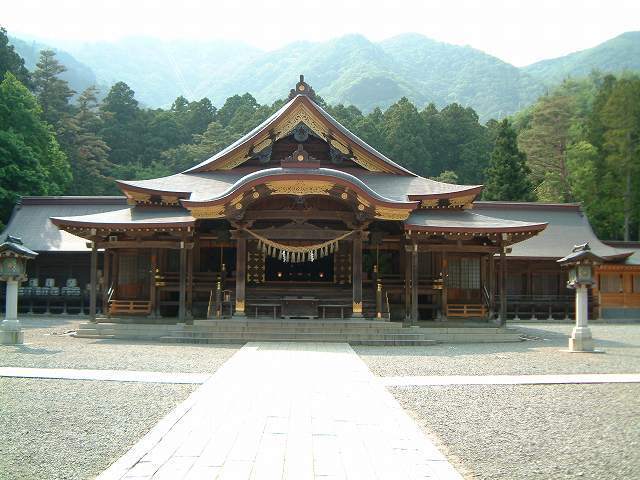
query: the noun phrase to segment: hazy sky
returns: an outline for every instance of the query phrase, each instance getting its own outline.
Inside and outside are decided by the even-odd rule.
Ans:
[[[25,35],[46,39],[93,41],[117,39],[128,36],[147,36],[166,39],[217,39],[240,40],[263,49],[274,49],[296,40],[322,41],[349,33],[360,33],[372,40],[381,40],[404,32],[416,32],[443,42],[472,46],[519,66],[593,46],[625,31],[640,30],[640,0],[401,0],[271,0],[267,1],[227,0],[0,0],[0,24],[16,36]]]

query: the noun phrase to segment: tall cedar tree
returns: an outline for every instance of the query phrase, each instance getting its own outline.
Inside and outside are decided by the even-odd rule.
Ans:
[[[486,180],[483,198],[487,200],[518,201],[533,201],[532,185],[528,177],[530,171],[526,164],[526,155],[517,148],[517,134],[506,118],[499,125],[494,148],[491,154],[489,167],[486,172]]]
[[[115,193],[115,188],[112,177],[115,167],[108,159],[109,147],[97,133],[103,124],[98,112],[97,101],[97,88],[92,86],[80,94],[77,104],[77,110],[70,123],[73,127],[73,135],[70,141],[68,153],[74,178],[78,179],[69,188],[68,193],[75,195],[95,195]]]
[[[531,120],[527,128],[520,133],[519,140],[520,147],[526,153],[531,171],[537,196],[541,201],[566,202],[574,200],[571,190],[569,179],[569,171],[567,163],[567,151],[571,139],[570,134],[574,109],[574,98],[562,92],[542,97],[534,107]]]
[[[21,195],[61,195],[71,180],[71,171],[65,154],[61,151],[50,126],[43,120],[41,109],[36,99],[26,87],[20,83],[12,73],[7,72],[4,79],[0,84],[0,223],[6,222],[13,206]]]
[[[636,220],[640,211],[638,199],[638,184],[640,180],[640,78],[620,79],[612,89],[611,93],[602,111],[602,122],[605,128],[604,136],[607,153],[607,160],[613,168],[618,170],[623,180],[621,187],[624,212],[623,240],[630,241],[630,228],[632,220]]]
[[[21,83],[29,88],[33,87],[30,74],[24,64],[24,60],[16,53],[13,46],[9,44],[6,28],[0,27],[0,81],[3,79],[6,72],[11,72]]]
[[[66,67],[59,63],[55,57],[55,52],[52,50],[44,50],[40,52],[40,59],[36,65],[36,69],[33,74],[33,80],[37,97],[42,108],[44,119],[57,129],[60,122],[64,116],[71,114],[71,107],[69,100],[76,93],[69,86],[67,82],[59,77],[60,74],[66,71]]]

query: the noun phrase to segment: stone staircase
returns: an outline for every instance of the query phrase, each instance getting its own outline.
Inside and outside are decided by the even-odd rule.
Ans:
[[[264,318],[248,319],[195,320],[193,325],[175,324],[154,324],[107,322],[81,324],[75,336],[80,338],[155,341],[170,343],[213,344],[240,344],[252,341],[338,342],[345,342],[355,345],[408,346],[427,346],[439,343],[489,343],[516,342],[521,340],[520,333],[516,330],[487,325],[471,326],[460,325],[454,326],[405,327],[395,322],[364,320],[276,320]]]
[[[424,334],[413,328],[403,328],[400,324],[388,322],[364,320],[291,320],[286,321],[262,319],[227,319],[223,320],[196,320],[193,325],[160,325],[113,323],[82,323],[75,335],[80,338],[152,340],[170,343],[241,344],[250,341],[343,342],[358,345],[391,345],[425,346],[437,343],[435,340],[427,339]]]

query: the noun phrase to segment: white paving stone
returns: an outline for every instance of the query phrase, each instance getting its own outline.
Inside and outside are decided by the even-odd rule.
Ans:
[[[127,478],[222,479],[284,479],[293,480],[316,479],[462,479],[459,475],[368,369],[348,344],[306,343],[271,343],[253,342],[246,345],[201,386],[192,396],[158,424],[151,432],[98,478],[104,480]]]

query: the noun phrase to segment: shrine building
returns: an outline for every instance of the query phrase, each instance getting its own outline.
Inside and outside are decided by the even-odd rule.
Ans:
[[[567,221],[575,223],[573,233],[576,243],[590,242],[594,251],[616,265],[624,265],[634,252],[603,244],[594,235],[579,205],[520,204],[509,202],[477,202],[483,186],[447,184],[418,176],[374,149],[346,129],[317,104],[313,88],[301,77],[283,107],[232,145],[191,168],[171,176],[139,181],[116,181],[124,197],[26,197],[13,216],[6,233],[21,236],[25,244],[36,251],[39,236],[48,249],[37,258],[42,269],[58,276],[61,268],[77,279],[78,289],[88,282],[88,296],[82,308],[99,321],[133,317],[156,323],[180,323],[225,318],[394,320],[409,323],[463,319],[490,321],[526,314],[529,307],[550,318],[568,316],[571,304],[563,275],[554,260],[567,254],[570,248],[560,229]],[[509,296],[528,296],[532,298],[514,311]],[[536,293],[549,299],[536,301]],[[68,287],[62,277],[57,284]],[[544,231],[551,221],[550,234]]]

